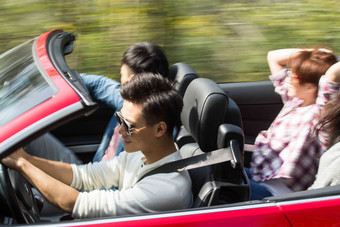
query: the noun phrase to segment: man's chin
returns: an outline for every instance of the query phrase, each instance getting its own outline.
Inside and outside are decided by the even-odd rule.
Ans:
[[[124,150],[128,153],[132,153],[138,151],[136,149],[132,149],[126,146],[124,146]]]
[[[136,150],[132,151],[125,151],[128,153],[133,153],[138,151]]]

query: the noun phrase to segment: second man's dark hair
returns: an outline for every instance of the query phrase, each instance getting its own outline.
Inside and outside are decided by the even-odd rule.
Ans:
[[[141,42],[143,43],[138,43],[133,45],[127,49],[123,56],[122,60],[122,64],[126,64],[135,74],[143,72],[149,72],[156,73],[160,74],[168,79],[169,73],[169,65],[166,57],[162,49],[158,46],[154,44],[146,42]]]

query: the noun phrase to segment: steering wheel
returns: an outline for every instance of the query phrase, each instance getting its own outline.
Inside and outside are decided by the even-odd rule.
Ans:
[[[30,184],[21,174],[16,171],[9,169],[0,162],[0,201],[6,204],[11,214],[15,219],[19,223],[26,223],[30,224],[38,222],[40,218],[38,207],[31,188],[32,188]]]

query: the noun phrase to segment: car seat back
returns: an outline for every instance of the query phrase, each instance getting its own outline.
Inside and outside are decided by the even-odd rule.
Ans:
[[[243,123],[237,119],[235,124],[228,124],[232,115],[240,120],[238,109],[236,104],[230,108],[230,99],[220,87],[216,83],[209,79],[203,78],[197,78],[189,84],[183,98],[184,106],[181,115],[181,119],[183,126],[196,142],[183,145],[180,150],[181,154],[185,158],[193,156],[225,147],[232,146],[233,154],[236,157],[234,162],[225,162],[196,169],[189,170],[193,185],[194,207],[208,206],[233,202],[244,201],[249,200],[249,183],[243,168],[243,149],[244,141],[242,129],[238,124]],[[229,111],[231,111],[231,117]]]
[[[180,62],[171,66],[169,70],[169,79],[176,82],[175,87],[176,89],[182,96],[183,97],[186,90],[188,86],[194,79],[198,78],[198,76],[194,69],[187,64],[182,62]],[[194,142],[193,138],[189,135],[183,127],[181,121],[179,120],[176,125],[174,129],[174,138],[178,146],[180,147],[184,144]]]

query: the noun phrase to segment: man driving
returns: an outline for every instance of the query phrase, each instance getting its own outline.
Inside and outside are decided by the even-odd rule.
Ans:
[[[116,113],[116,118],[120,125],[119,132],[123,138],[125,151],[112,159],[101,162],[90,163],[86,165],[78,165],[48,160],[27,154],[22,148],[1,160],[3,164],[22,173],[45,197],[50,202],[70,214],[75,218],[86,218],[112,216],[139,213],[155,212],[189,208],[192,204],[191,181],[187,171],[152,175],[139,180],[146,173],[162,165],[182,158],[174,143],[173,130],[175,124],[179,118],[183,105],[182,97],[173,87],[168,80],[158,74],[148,73],[139,73],[121,87],[121,94],[124,101],[121,111]],[[112,186],[117,186],[118,190],[111,190]],[[100,190],[103,186],[107,190]]]

